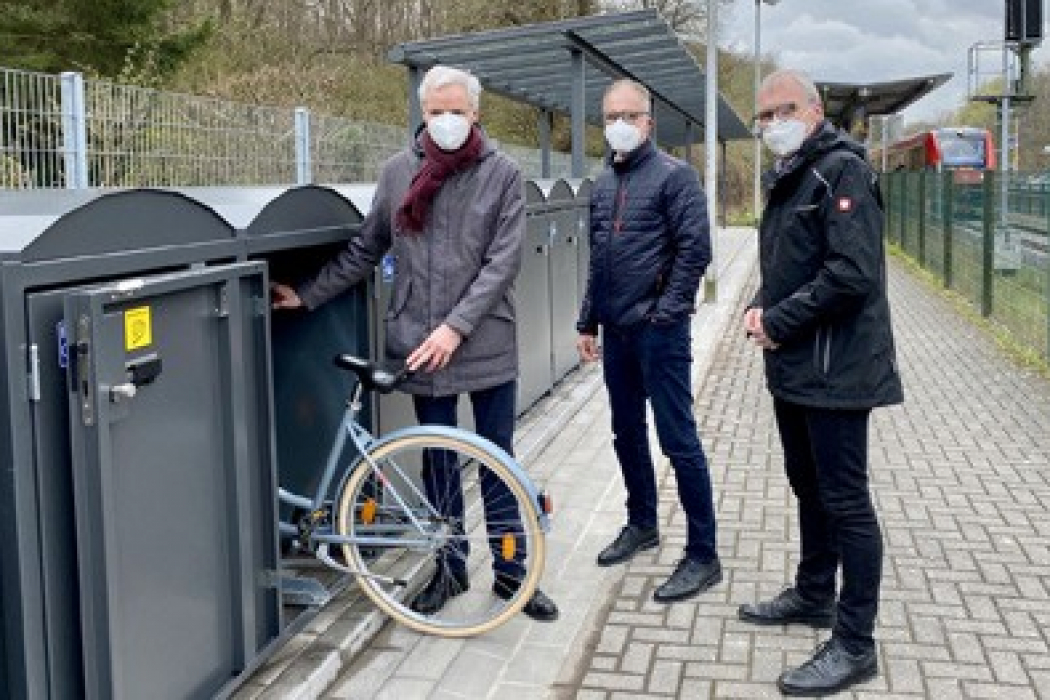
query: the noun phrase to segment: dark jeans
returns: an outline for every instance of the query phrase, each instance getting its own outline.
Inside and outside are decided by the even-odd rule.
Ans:
[[[783,448],[787,477],[798,502],[801,543],[801,558],[796,577],[796,587],[803,597],[815,602],[834,599],[836,591],[836,574],[841,563],[842,584],[837,607],[837,619],[833,633],[854,654],[872,650],[882,570],[882,541],[880,528],[870,495],[868,479],[868,427],[870,410],[836,410],[806,407],[774,398],[774,410]]]
[[[614,444],[627,491],[628,522],[641,527],[657,526],[657,489],[655,467],[650,452],[646,414],[646,397],[651,404],[661,449],[668,457],[675,472],[679,498],[687,518],[686,555],[706,562],[717,557],[716,528],[711,480],[706,458],[698,436],[694,417],[690,373],[692,361],[689,318],[669,324],[653,324],[646,321],[627,327],[607,326],[604,330],[602,354],[605,380],[610,400]]]
[[[493,568],[498,576],[520,579],[523,574],[524,544],[519,537],[513,559],[503,558],[501,544],[505,533],[521,533],[520,518],[516,502],[504,483],[485,468],[479,469],[490,546],[493,556]],[[475,422],[475,432],[513,455],[513,436],[515,421],[516,382],[512,380],[494,387],[469,393]],[[423,459],[422,477],[427,497],[442,514],[456,521],[463,521],[464,505],[460,466],[451,464],[452,453],[442,450],[426,450]],[[435,397],[412,395],[417,421],[421,424],[456,426],[459,395]],[[466,562],[470,551],[466,537],[456,539],[442,558],[444,565],[460,574],[466,574]]]

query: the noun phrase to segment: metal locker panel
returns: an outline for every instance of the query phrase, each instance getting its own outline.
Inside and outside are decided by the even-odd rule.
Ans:
[[[576,323],[579,307],[577,296],[577,239],[573,236],[567,236],[561,233],[567,229],[563,217],[557,217],[561,220],[556,221],[558,233],[552,244],[551,269],[551,301],[550,316],[552,340],[552,363],[553,381],[557,382],[577,366],[579,356],[576,347]],[[575,214],[573,219],[570,231],[575,231]]]
[[[43,638],[47,651],[47,680],[49,697],[74,698],[83,696],[80,626],[79,589],[77,583],[77,545],[71,470],[69,466],[69,423],[68,392],[62,354],[65,343],[61,342],[63,304],[68,289],[26,295],[26,336],[35,368],[36,400],[30,403],[40,536],[41,590],[33,594],[43,610]]]
[[[516,284],[520,371],[517,406],[520,412],[526,410],[551,389],[552,383],[552,359],[550,311],[550,239],[549,216],[545,213],[528,216],[526,237],[522,258],[522,267]]]
[[[312,495],[317,486],[334,435],[339,428],[343,409],[352,384],[352,375],[336,367],[332,360],[337,354],[347,352],[368,355],[368,285],[361,284],[313,311],[278,311],[272,315],[273,385],[276,422],[275,429],[280,486],[297,493]],[[284,506],[286,517],[291,511],[290,507]]]
[[[578,364],[578,352],[576,348],[577,333],[575,326],[579,311],[578,282],[578,249],[579,244],[578,221],[573,191],[566,181],[558,181],[552,188],[548,198],[559,207],[550,212],[552,227],[550,266],[550,313],[552,357],[552,378],[556,383]]]
[[[246,467],[234,470],[238,477],[237,517],[240,525],[235,546],[241,554],[239,564],[240,614],[233,617],[240,622],[243,638],[241,646],[243,657],[237,666],[258,664],[275,651],[274,641],[285,632],[280,586],[265,583],[270,574],[279,570],[280,536],[278,526],[278,453],[275,443],[275,423],[278,419],[273,400],[271,327],[268,322],[269,296],[267,276],[256,266],[255,272],[237,277],[234,282],[240,289],[238,303],[229,304],[229,313],[244,331],[240,334],[227,334],[223,341],[228,345],[232,382],[228,389],[235,403],[230,423],[233,433],[234,463]],[[228,691],[236,688],[239,682],[227,684]]]
[[[246,318],[260,318],[265,330],[265,266],[261,263],[242,263],[108,284],[68,296],[64,307],[76,387],[70,405],[87,698],[210,698],[242,670],[259,644],[259,627],[277,623],[276,613],[262,611],[253,591],[260,587],[259,557],[275,562],[276,539],[273,535],[273,462],[269,446],[269,407],[247,405],[261,400],[248,383],[266,386],[269,365],[257,346],[264,334],[245,326]],[[262,599],[272,596],[274,612],[279,605],[275,592],[263,592]],[[255,526],[262,526],[261,542],[252,542]],[[266,464],[247,465],[248,458],[265,459]],[[251,513],[262,505],[270,512]]]
[[[581,303],[585,295],[590,261],[590,195],[592,188],[592,181],[584,180],[577,186],[576,197],[578,233],[580,244],[577,249],[578,255],[578,298]]]
[[[76,535],[73,494],[73,478],[70,462],[68,391],[65,364],[66,360],[63,317],[63,300],[69,292],[67,288],[26,295],[27,338],[35,367],[36,400],[30,403],[40,539],[41,590],[34,592],[33,597],[43,612],[43,640],[47,650],[47,695],[52,698],[83,697],[79,596],[76,561]]]

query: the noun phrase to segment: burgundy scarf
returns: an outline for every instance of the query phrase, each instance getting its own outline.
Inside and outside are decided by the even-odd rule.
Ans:
[[[434,142],[428,133],[424,130],[420,139],[424,154],[423,164],[414,176],[405,197],[396,214],[396,222],[399,228],[405,232],[420,233],[425,226],[432,201],[444,182],[450,175],[468,168],[480,157],[484,144],[480,129],[474,124],[466,141],[458,151],[448,152],[441,150]]]

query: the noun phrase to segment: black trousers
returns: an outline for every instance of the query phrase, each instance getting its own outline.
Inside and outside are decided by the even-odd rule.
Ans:
[[[854,653],[867,652],[875,646],[873,636],[881,579],[883,548],[880,528],[870,495],[868,475],[868,429],[870,410],[838,410],[808,407],[774,398],[774,410],[783,448],[787,478],[797,499],[801,540],[801,558],[796,577],[796,588],[804,598],[816,602],[832,600],[836,593],[836,574],[841,566],[842,580],[837,607],[837,620],[832,634]]]
[[[508,560],[501,553],[501,543],[505,534],[521,533],[521,520],[516,501],[504,483],[485,468],[480,468],[479,477],[495,574],[500,578],[519,580],[523,577],[525,544],[519,540],[514,557]],[[513,457],[513,436],[515,424],[516,381],[512,380],[499,385],[469,393],[473,411],[476,433],[494,443]],[[428,450],[424,454],[422,476],[427,497],[441,513],[459,521],[463,521],[465,505],[459,465],[452,464],[453,454],[443,450]],[[430,424],[454,427],[458,424],[457,409],[459,394],[435,397],[413,395],[413,402],[417,420],[421,425]],[[466,576],[470,542],[465,536],[457,539],[441,554],[441,562],[459,575]]]

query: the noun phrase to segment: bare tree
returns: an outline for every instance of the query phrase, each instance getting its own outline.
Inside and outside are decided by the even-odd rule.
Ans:
[[[692,40],[702,40],[706,36],[707,4],[706,0],[604,0],[600,3],[606,10],[619,11],[646,9],[656,9],[668,23],[675,33]],[[735,0],[718,0],[720,5],[729,7],[735,4]]]

